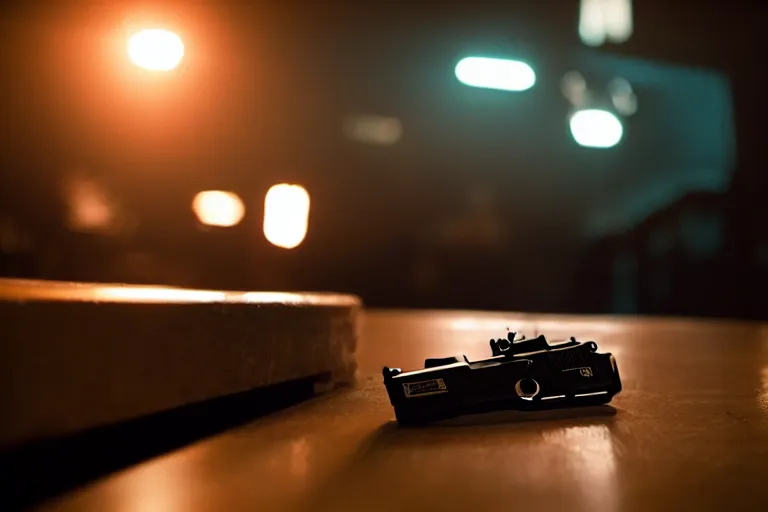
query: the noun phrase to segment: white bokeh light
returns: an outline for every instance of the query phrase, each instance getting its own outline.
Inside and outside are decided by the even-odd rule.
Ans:
[[[308,228],[310,201],[309,193],[302,186],[283,183],[272,186],[267,193],[265,198],[263,230],[265,238],[274,245],[286,249],[292,249],[300,245],[306,236]]]
[[[535,84],[536,78],[534,70],[527,64],[516,60],[481,57],[468,57],[463,59],[456,65],[455,72],[457,79],[466,85],[474,87],[512,91],[523,91],[531,88]]]
[[[593,148],[609,148],[617,145],[621,140],[623,136],[623,127],[621,121],[613,114],[607,111],[598,109],[587,109],[575,112],[570,119],[570,130],[576,142],[581,146]]]
[[[633,32],[632,0],[581,0],[579,19],[579,35],[582,42],[589,46],[600,46],[607,41],[614,43],[622,43],[627,41]]]

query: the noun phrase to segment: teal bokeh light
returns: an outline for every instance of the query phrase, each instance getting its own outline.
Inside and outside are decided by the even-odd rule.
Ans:
[[[570,129],[575,141],[580,145],[586,147],[607,149],[615,146],[620,142],[623,137],[623,127],[619,118],[612,113],[605,110],[595,109],[587,109],[577,111],[571,116],[570,123]]]
[[[455,74],[458,80],[464,84],[473,87],[510,91],[524,91],[533,87],[536,81],[535,71],[528,64],[516,60],[482,57],[467,57],[458,62],[455,69]]]

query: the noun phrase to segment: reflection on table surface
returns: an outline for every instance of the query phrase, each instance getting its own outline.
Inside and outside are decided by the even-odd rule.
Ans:
[[[325,395],[106,477],[41,506],[41,510],[185,511],[288,510],[660,510],[759,509],[768,502],[768,486],[764,486],[768,455],[768,325],[681,320],[568,317],[492,313],[372,311],[365,314],[359,351],[361,375],[357,387]],[[410,369],[423,365],[423,358],[465,353],[472,359],[487,356],[489,338],[504,336],[508,327],[530,336],[541,332],[553,341],[570,336],[597,342],[601,350],[616,354],[625,390],[608,406],[534,413],[503,412],[453,420],[420,429],[399,429],[381,382],[380,369],[384,364]]]

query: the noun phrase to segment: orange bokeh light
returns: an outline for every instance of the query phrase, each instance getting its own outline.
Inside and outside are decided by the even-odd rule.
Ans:
[[[128,54],[131,61],[138,66],[152,71],[170,71],[178,66],[184,55],[184,45],[180,37],[173,32],[162,29],[146,29],[137,32],[130,37],[128,44]]]
[[[242,219],[245,213],[245,207],[241,199],[235,194],[231,192],[210,190],[198,193],[195,197],[192,204],[192,208],[201,223],[212,226],[223,227],[229,227],[237,225]]]
[[[292,249],[301,244],[307,234],[310,203],[309,193],[301,186],[282,183],[275,185],[268,190],[265,200],[263,231],[267,240],[274,245],[286,249]]]

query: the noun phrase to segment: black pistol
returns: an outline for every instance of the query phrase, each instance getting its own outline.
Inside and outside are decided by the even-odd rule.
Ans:
[[[415,425],[462,415],[487,412],[504,409],[535,410],[603,404],[608,403],[622,388],[616,361],[611,353],[599,354],[596,342],[579,342],[573,337],[563,343],[549,344],[543,334],[531,339],[517,339],[517,333],[509,332],[506,339],[490,340],[492,358],[471,362],[465,356],[427,359],[423,369],[405,372],[397,368],[383,367],[384,382],[398,422],[402,425]]]

